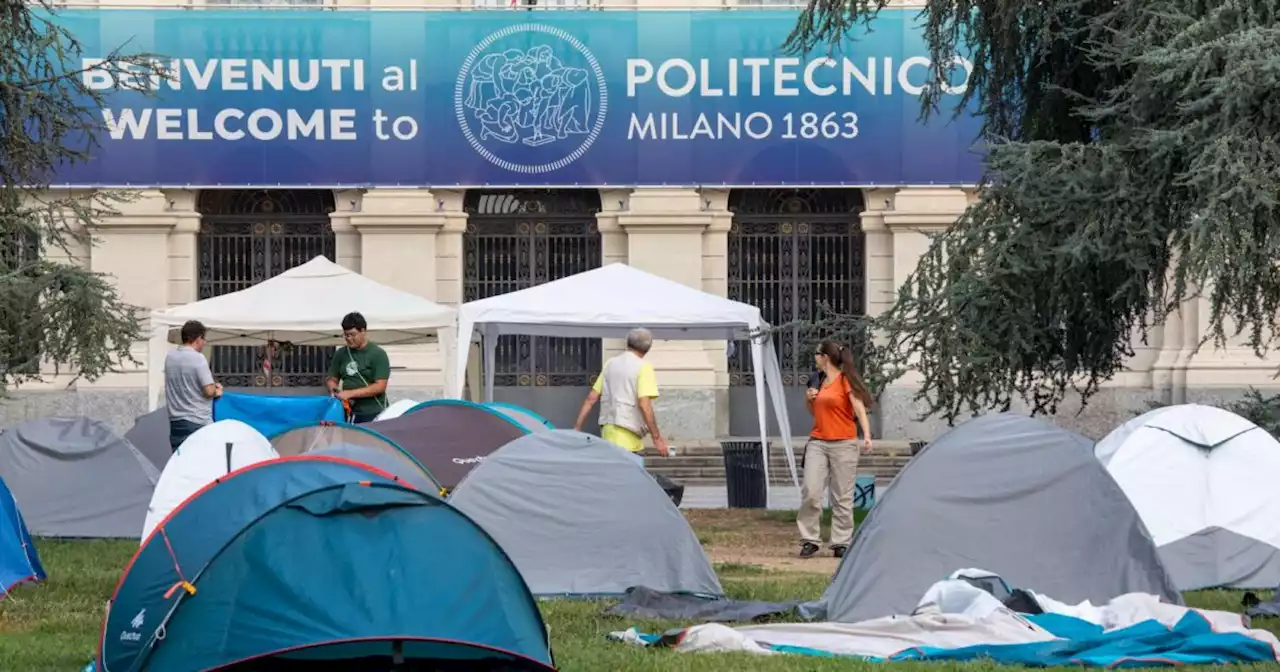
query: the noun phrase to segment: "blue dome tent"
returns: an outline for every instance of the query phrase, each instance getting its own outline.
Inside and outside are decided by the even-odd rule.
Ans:
[[[396,475],[353,461],[325,455],[308,455],[255,464],[225,477],[195,495],[158,526],[125,570],[105,620],[97,669],[106,672],[144,671],[189,672],[218,669],[361,670],[439,668],[553,669],[545,626],[527,587],[506,555],[482,529],[438,497],[408,487]]]
[[[46,575],[16,502],[4,482],[0,479],[0,590],[5,596],[17,585],[30,581],[43,581]]]

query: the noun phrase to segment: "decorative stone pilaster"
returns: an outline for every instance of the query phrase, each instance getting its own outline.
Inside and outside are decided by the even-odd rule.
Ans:
[[[133,200],[115,205],[118,215],[103,218],[93,231],[94,241],[89,256],[89,269],[113,278],[122,300],[136,306],[144,316],[152,310],[167,308],[171,303],[170,294],[174,275],[188,275],[183,269],[173,269],[170,262],[172,255],[170,236],[180,223],[190,229],[195,200],[178,193],[171,194],[152,189],[137,192]],[[143,340],[133,345],[132,352],[141,365],[125,364],[120,372],[107,374],[92,382],[80,381],[78,388],[146,388],[147,341]],[[189,246],[177,250],[188,259],[194,258],[194,235]],[[179,277],[178,287],[192,293],[192,282]],[[146,259],[165,260],[165,263],[139,263]]]
[[[1212,403],[1226,397],[1233,397],[1250,387],[1274,388],[1280,385],[1275,376],[1280,362],[1275,354],[1260,358],[1247,343],[1247,334],[1227,337],[1224,347],[1217,347],[1212,339],[1200,345],[1210,334],[1210,302],[1208,298],[1210,287],[1198,297],[1189,301],[1193,309],[1188,311],[1188,318],[1183,327],[1191,333],[1184,334],[1184,342],[1188,341],[1186,363],[1186,385],[1190,400],[1201,399]],[[1226,325],[1228,335],[1235,329],[1229,320]]]
[[[701,194],[695,189],[640,188],[633,191],[627,201],[628,208],[616,216],[618,224],[626,234],[628,264],[632,266],[698,289],[704,289],[704,237],[716,219],[708,209]],[[665,341],[656,345],[649,357],[659,375],[664,392],[659,402],[665,433],[674,438],[710,438],[716,435],[715,415],[706,412],[715,405],[714,392],[716,373],[703,341]]]
[[[879,217],[891,235],[892,269],[889,301],[915,269],[930,243],[928,235],[943,230],[963,214],[969,203],[969,195],[962,189],[910,188],[898,190],[891,195],[880,191],[872,192],[875,206],[882,207]],[[911,399],[922,382],[917,373],[909,372],[884,390],[876,410],[880,434],[884,439],[933,438],[946,424],[940,421],[917,422],[919,413]],[[882,301],[880,307],[882,311],[888,302]],[[886,270],[880,260],[882,274]],[[878,284],[883,289],[887,283],[882,282]]]
[[[335,210],[330,215],[330,224],[335,236],[335,262],[342,267],[359,272],[361,255],[361,236],[351,222],[351,216],[362,209],[363,193],[359,190],[341,190],[334,193]]]
[[[460,190],[432,190],[436,200],[437,214],[444,219],[437,235],[436,302],[458,306],[464,302],[463,237],[466,231],[468,214],[464,211],[465,192]]]
[[[1151,365],[1151,386],[1156,399],[1164,403],[1173,404],[1181,404],[1186,402],[1186,364],[1194,347],[1195,328],[1188,324],[1188,314],[1195,314],[1194,299],[1183,303],[1177,311],[1167,316],[1164,323],[1155,327],[1160,333],[1160,342],[1162,346],[1155,360]]]
[[[728,207],[729,189],[701,189],[702,207],[710,219],[702,237],[703,290],[724,297],[728,297],[728,234],[732,230],[733,216]],[[715,432],[718,437],[730,434],[729,397],[729,374],[727,364],[727,342],[722,340],[703,341],[705,354],[712,365],[715,375]]]
[[[600,189],[601,212],[597,214],[597,228],[601,236],[602,256],[602,265],[614,263],[628,263],[628,236],[619,224],[619,216],[627,210],[627,204],[632,193],[631,189]]]
[[[167,207],[174,220],[174,225],[168,236],[168,306],[190,304],[198,299],[198,236],[201,224],[201,216],[197,209],[198,192],[191,190],[165,190],[164,195],[168,201]]]
[[[894,235],[885,222],[885,215],[893,205],[894,190],[864,190],[866,208],[861,216],[861,226],[864,234],[866,286],[864,291],[866,315],[877,316],[891,306],[896,288],[894,276]]]
[[[448,223],[443,202],[427,189],[392,189],[376,188],[364,193],[358,206],[346,217],[359,238],[359,270],[361,274],[380,283],[438,302],[439,235]],[[420,400],[440,396],[444,386],[442,343],[432,343],[423,345],[385,346],[393,366],[389,395],[395,398],[409,397]]]

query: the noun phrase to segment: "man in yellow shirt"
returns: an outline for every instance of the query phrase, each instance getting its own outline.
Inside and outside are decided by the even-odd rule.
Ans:
[[[669,449],[658,428],[652,400],[659,396],[655,373],[652,366],[644,358],[652,346],[652,334],[646,329],[638,328],[630,331],[626,338],[627,350],[607,361],[581,408],[574,429],[580,431],[595,403],[601,402],[600,422],[601,426],[601,437],[629,451],[642,465],[643,437],[646,433],[651,436],[655,449],[664,457],[669,454]]]

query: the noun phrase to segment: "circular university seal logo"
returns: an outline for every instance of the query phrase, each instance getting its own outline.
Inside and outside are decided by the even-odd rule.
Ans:
[[[608,98],[605,76],[595,56],[575,37],[561,29],[539,24],[523,24],[506,27],[489,35],[472,49],[460,68],[454,92],[455,111],[461,130],[472,147],[488,161],[508,171],[529,174],[546,173],[564,168],[585,154],[600,134],[606,118]]]

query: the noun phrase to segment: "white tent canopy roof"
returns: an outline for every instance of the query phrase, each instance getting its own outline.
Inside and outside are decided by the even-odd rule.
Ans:
[[[767,325],[757,307],[720,297],[620,263],[615,263],[533,287],[464,304],[458,311],[455,370],[445,384],[448,396],[462,398],[469,345],[475,330],[484,336],[484,400],[492,401],[496,337],[507,334],[566,337],[622,338],[634,327],[648,328],[656,339],[668,340],[750,340],[756,380],[757,411],[767,471],[767,406],[773,406],[794,483],[798,481],[779,366],[772,339],[760,337]]]
[[[635,326],[645,326],[658,338],[675,340],[723,339],[730,340],[747,339],[754,332],[766,326],[757,307],[710,294],[621,263],[615,263],[529,288],[463,304],[459,317],[461,326],[484,324],[498,334],[517,334],[569,337],[622,337]]]
[[[239,291],[151,313],[152,333],[148,371],[149,408],[154,410],[158,404],[167,341],[176,343],[181,325],[190,320],[200,320],[208,330],[207,340],[214,345],[260,345],[269,341],[288,342],[298,345],[335,346],[343,344],[341,319],[350,312],[360,312],[368,323],[370,340],[380,345],[419,344],[444,331],[441,343],[452,343],[457,312],[452,308],[374,281],[319,256],[279,275]],[[451,370],[451,353],[445,352],[446,378]]]
[[[453,327],[456,317],[455,310],[416,295],[383,285],[335,263],[320,255],[307,262],[243,290],[151,313],[152,327],[169,327],[173,332],[169,340],[176,342],[178,328],[188,320],[199,320],[209,329],[209,342],[220,344],[237,341],[255,344],[268,340],[287,341],[302,345],[336,345],[342,343],[340,321],[349,312],[359,312],[368,320],[371,340],[383,345],[405,342],[421,343],[439,329]]]

